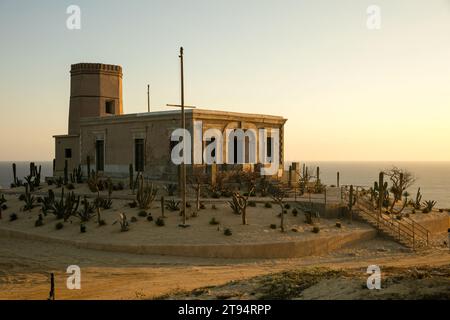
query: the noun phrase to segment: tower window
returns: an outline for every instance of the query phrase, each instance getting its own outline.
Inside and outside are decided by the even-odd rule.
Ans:
[[[143,172],[144,170],[144,139],[135,139],[135,170],[138,172]]]
[[[72,158],[72,149],[68,148],[66,148],[65,151],[65,158]]]
[[[114,101],[115,100],[109,100],[111,101],[106,101],[105,108],[105,112],[108,114],[115,114]]]

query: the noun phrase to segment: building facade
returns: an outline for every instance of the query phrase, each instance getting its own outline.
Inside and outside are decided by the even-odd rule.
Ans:
[[[71,66],[71,88],[68,135],[55,135],[55,161],[54,176],[62,176],[67,162],[69,173],[80,164],[85,174],[88,166],[100,174],[113,177],[127,177],[131,163],[135,172],[141,172],[150,179],[177,182],[179,166],[173,163],[171,155],[174,147],[178,142],[171,139],[174,130],[181,128],[181,111],[177,110],[131,114],[123,114],[122,85],[122,67],[114,65],[81,63]],[[185,109],[186,127],[191,136],[191,153],[192,159],[196,158],[194,150],[204,150],[211,140],[201,138],[211,128],[226,135],[227,130],[241,129],[245,133],[251,129],[258,132],[261,128],[269,132],[267,137],[268,153],[276,152],[269,147],[273,144],[271,133],[276,128],[279,133],[277,139],[279,147],[277,160],[279,169],[282,173],[284,158],[284,125],[286,121],[283,117],[275,116],[196,109]],[[200,168],[210,175],[214,175],[217,170],[227,170],[239,166],[249,170],[254,169],[255,164],[249,164],[249,137],[245,136],[243,140],[245,159],[236,161],[240,164],[207,164],[201,159],[192,166]],[[228,141],[222,140],[223,159],[227,158],[229,147]],[[256,152],[259,152],[259,138],[256,134]],[[235,137],[231,145],[236,149],[237,142]],[[273,157],[272,153],[267,156]]]

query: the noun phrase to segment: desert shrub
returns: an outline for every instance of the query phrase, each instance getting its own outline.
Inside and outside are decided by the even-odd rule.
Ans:
[[[248,206],[251,207],[256,207],[257,205],[255,201],[249,201]]]
[[[186,208],[191,208],[192,207],[191,203],[187,201],[186,204]]]
[[[150,215],[147,216],[147,221],[152,222],[153,221],[153,217]]]
[[[201,210],[206,209],[206,207],[204,203],[200,203],[200,209],[203,209]]]
[[[68,190],[74,190],[75,188],[74,184],[70,183],[66,186]]]
[[[221,196],[229,198],[230,197],[232,197],[232,191],[230,190],[224,190],[221,192]]]
[[[296,216],[298,215],[298,211],[295,207],[292,211],[292,213],[295,217]]]
[[[268,202],[266,202],[264,206],[266,208],[272,208],[272,203]]]
[[[314,226],[312,230],[313,233],[319,233],[320,232],[320,228],[318,226]]]
[[[177,189],[177,185],[175,184],[169,184],[165,186],[165,188],[168,194],[168,196],[174,196],[174,194]]]
[[[133,221],[133,223],[138,221],[138,219],[134,216],[132,216],[130,220],[132,223]]]
[[[342,227],[341,222],[336,222],[336,226],[337,228],[341,228]]]
[[[292,206],[288,203],[287,202],[284,206],[285,209],[289,210],[291,207]]]
[[[213,191],[215,192],[212,192],[211,197],[216,199],[220,198],[221,194],[221,193],[217,191]]]
[[[217,210],[217,208],[215,204],[213,204],[212,207],[213,210]]]
[[[272,229],[276,229],[277,228],[276,224],[270,224],[270,228]]]
[[[44,225],[43,218],[42,214],[40,214],[39,213],[38,218],[35,222],[35,227],[43,226]]]
[[[141,211],[139,211],[138,216],[141,217],[147,217],[147,212],[143,210]]]
[[[166,205],[166,209],[167,209],[171,211],[179,211],[180,209],[180,202],[173,199],[167,201]]]
[[[217,225],[221,223],[217,220],[216,219],[214,216],[213,219],[212,217],[209,223],[211,225]]]
[[[18,215],[15,213],[13,213],[9,215],[9,221],[14,221],[18,219]]]
[[[2,206],[1,204],[1,209],[4,210],[5,210],[9,207],[5,204],[3,204]]]
[[[64,226],[62,222],[58,222],[55,226],[56,230],[59,230],[63,228]]]
[[[86,228],[85,224],[80,224],[80,233],[85,233],[86,232]]]
[[[98,221],[99,226],[105,226],[106,225],[106,221],[102,219]]]
[[[224,235],[227,236],[231,236],[232,234],[232,230],[230,228],[226,228],[225,230],[224,228]]]
[[[24,201],[25,199],[25,194],[21,194],[18,199],[21,201]]]
[[[155,222],[156,225],[159,226],[165,226],[165,222],[163,218],[159,217],[158,217]]]
[[[135,201],[128,203],[129,207],[132,208],[136,208],[137,206],[137,202]]]

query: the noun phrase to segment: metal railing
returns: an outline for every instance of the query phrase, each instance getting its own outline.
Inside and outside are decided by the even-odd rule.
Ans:
[[[424,241],[428,247],[429,243],[429,238],[430,232],[420,224],[411,219],[402,216],[401,221],[392,215],[387,215],[375,209],[373,203],[360,194],[356,193],[356,199],[355,208],[364,215],[372,220],[370,223],[378,228],[378,230],[383,230],[382,226],[389,231],[388,233],[396,238],[401,242],[402,241],[411,244],[414,250],[416,249],[416,245],[418,241]],[[347,202],[349,197],[347,190],[343,190],[343,197]]]

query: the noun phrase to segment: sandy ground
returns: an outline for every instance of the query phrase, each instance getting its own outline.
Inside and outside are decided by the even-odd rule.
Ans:
[[[372,240],[360,245],[339,250],[330,255],[297,259],[263,260],[245,260],[186,258],[125,254],[74,248],[58,244],[48,245],[44,243],[0,238],[0,299],[47,299],[49,290],[49,273],[54,271],[56,279],[56,299],[141,299],[154,298],[166,294],[209,286],[217,286],[233,281],[304,267],[327,267],[349,269],[356,269],[365,276],[367,265],[378,264],[382,270],[387,267],[397,267],[409,269],[421,266],[444,266],[450,264],[450,255],[447,249],[433,249],[419,253],[413,253],[392,242],[385,240]],[[66,268],[73,263],[81,267],[81,290],[67,290],[66,285]]]
[[[355,222],[351,224],[343,222],[341,228],[335,227],[336,220],[319,219],[315,221],[315,225],[321,227],[318,234],[312,232],[313,226],[305,223],[304,214],[299,211],[298,215],[294,216],[290,208],[285,215],[286,232],[281,233],[279,228],[281,220],[278,216],[280,212],[280,207],[275,205],[271,208],[265,208],[263,203],[257,203],[257,207],[247,207],[248,225],[242,225],[241,216],[234,214],[227,203],[215,203],[216,210],[212,208],[212,204],[206,204],[206,209],[200,210],[197,217],[193,217],[194,203],[188,210],[188,228],[179,228],[182,218],[179,211],[165,210],[165,226],[161,227],[155,224],[155,220],[161,216],[160,201],[154,201],[152,208],[145,211],[151,214],[154,220],[150,222],[144,217],[137,216],[141,209],[128,207],[129,200],[122,200],[114,199],[112,209],[102,210],[101,216],[106,222],[106,226],[98,227],[95,216],[85,224],[87,228],[87,233],[80,233],[80,219],[72,216],[64,225],[63,229],[56,231],[55,224],[63,220],[57,220],[53,214],[49,213],[44,219],[44,225],[36,228],[34,224],[41,212],[40,207],[24,212],[20,209],[24,203],[15,195],[6,195],[8,209],[3,211],[3,217],[0,221],[0,228],[17,230],[58,239],[68,239],[101,243],[142,245],[149,244],[216,244],[257,243],[291,241],[322,237],[334,234],[351,232],[355,230],[371,230],[366,224]],[[121,233],[119,223],[114,224],[121,212],[126,213],[130,226],[130,230]],[[14,221],[9,221],[9,215],[13,212],[18,215],[18,219]],[[223,231],[227,228],[232,230],[232,236],[225,236]],[[221,225],[213,225],[209,223],[214,217]],[[270,224],[275,224],[278,229],[272,229]],[[132,217],[136,218],[137,222],[131,222]]]
[[[301,268],[322,267],[340,271],[331,280],[321,275],[326,271],[318,271],[320,280],[299,295],[289,298],[365,298],[360,286],[366,275],[367,265],[378,264],[383,269],[395,267],[394,273],[401,274],[425,266],[447,269],[450,262],[449,249],[435,248],[415,253],[391,241],[376,239],[336,251],[328,255],[295,259],[249,260],[192,258],[126,254],[74,248],[63,244],[0,238],[0,299],[47,299],[49,290],[49,273],[56,273],[56,299],[144,299],[155,298],[165,295],[169,297],[193,297],[188,291],[208,286],[222,286],[231,281],[246,280],[241,283],[242,295],[224,294],[221,298],[229,297],[248,298],[247,279],[259,276],[271,277],[273,272],[307,272]],[[211,204],[196,217],[188,220],[191,228],[183,229],[177,227],[181,220],[178,212],[166,212],[166,226],[160,227],[136,215],[140,210],[127,208],[127,200],[114,200],[113,208],[101,213],[108,225],[98,228],[93,221],[87,224],[87,233],[80,234],[78,219],[67,222],[62,230],[54,229],[56,221],[52,215],[45,218],[45,225],[38,228],[33,226],[40,209],[36,208],[29,212],[20,212],[19,207],[23,204],[17,200],[17,196],[7,195],[9,208],[3,212],[3,218],[0,222],[1,227],[45,234],[55,237],[124,243],[180,243],[237,243],[247,241],[280,241],[325,235],[332,232],[345,232],[355,228],[365,228],[365,225],[343,223],[343,229],[335,228],[335,221],[323,220],[319,223],[321,230],[319,235],[312,233],[310,225],[305,224],[303,215],[293,216],[290,209],[287,215],[288,232],[284,234],[269,228],[271,223],[279,224],[279,208],[267,209],[258,204],[258,208],[249,208],[248,215],[250,226],[242,226],[240,217],[233,214],[226,204],[217,204],[218,209],[212,209]],[[66,288],[66,270],[69,265],[78,265],[81,269],[81,290],[70,290]],[[121,211],[127,212],[128,218],[136,216],[138,221],[132,224],[129,232],[120,232],[118,224],[112,225]],[[208,223],[213,216],[220,221],[223,228],[230,227],[234,234],[229,238]],[[441,288],[442,282],[416,282],[416,289]],[[195,298],[218,298],[212,290]],[[150,211],[155,219],[161,214],[157,203]],[[8,215],[15,211],[19,217],[17,221],[9,222]],[[393,291],[401,292],[405,291],[399,287]],[[178,296],[174,292],[188,292]],[[347,292],[339,296],[336,292]],[[444,272],[444,280],[449,277]]]

